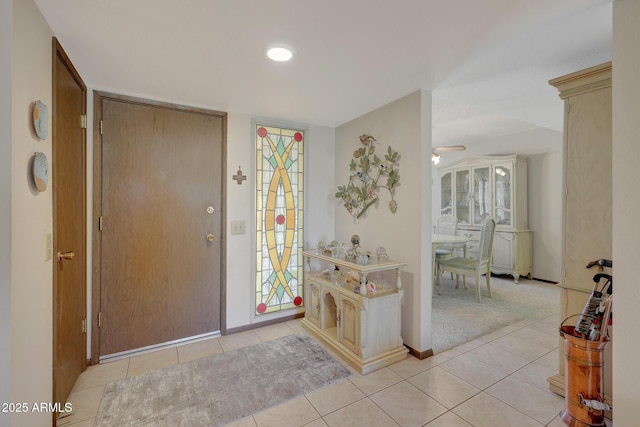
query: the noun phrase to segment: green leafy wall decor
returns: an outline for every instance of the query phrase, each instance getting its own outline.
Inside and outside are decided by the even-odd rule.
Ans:
[[[389,208],[392,213],[396,212],[398,203],[394,200],[395,190],[400,178],[398,168],[400,155],[389,146],[383,158],[379,157],[374,144],[376,140],[372,135],[365,135],[360,136],[361,147],[355,150],[349,165],[350,176],[347,184],[338,187],[335,197],[343,201],[343,205],[354,219],[359,219],[365,214],[369,207],[375,204],[379,199],[378,192],[382,189],[388,191],[391,197]]]

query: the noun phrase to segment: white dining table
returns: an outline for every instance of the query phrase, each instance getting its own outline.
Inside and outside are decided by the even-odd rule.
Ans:
[[[432,280],[436,280],[435,275],[436,271],[435,266],[436,268],[436,252],[437,248],[444,246],[458,248],[463,248],[464,257],[466,257],[466,245],[468,241],[467,237],[453,235],[439,234],[432,234]],[[435,289],[434,282],[432,284],[432,293]]]

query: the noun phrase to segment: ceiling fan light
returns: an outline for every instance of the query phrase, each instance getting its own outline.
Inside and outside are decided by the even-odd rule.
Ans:
[[[440,160],[440,155],[436,154],[437,153],[432,153],[432,161],[434,164],[435,165],[439,164]]]

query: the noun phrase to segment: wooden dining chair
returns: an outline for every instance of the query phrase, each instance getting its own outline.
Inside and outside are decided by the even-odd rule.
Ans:
[[[437,218],[434,234],[452,235],[456,235],[458,220],[456,216],[449,214],[443,214]],[[438,275],[439,262],[443,260],[453,258],[456,254],[456,248],[447,246],[437,247],[435,254],[435,266],[436,270],[433,274]],[[452,274],[452,280],[453,278],[453,272]]]
[[[482,223],[477,258],[455,257],[443,260],[439,263],[438,270],[438,278],[437,283],[441,286],[442,275],[446,270],[459,275],[463,275],[463,280],[464,288],[468,289],[466,282],[466,276],[474,275],[478,301],[481,303],[480,276],[485,275],[486,279],[487,291],[488,297],[491,297],[490,281],[493,250],[493,243],[496,224],[493,218],[489,217]],[[460,286],[456,277],[456,289]]]

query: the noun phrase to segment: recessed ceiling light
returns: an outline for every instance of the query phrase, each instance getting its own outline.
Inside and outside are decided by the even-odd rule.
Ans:
[[[273,47],[268,48],[267,52],[267,56],[271,59],[275,61],[282,62],[288,61],[292,59],[294,54],[294,49],[283,45],[271,46]]]

